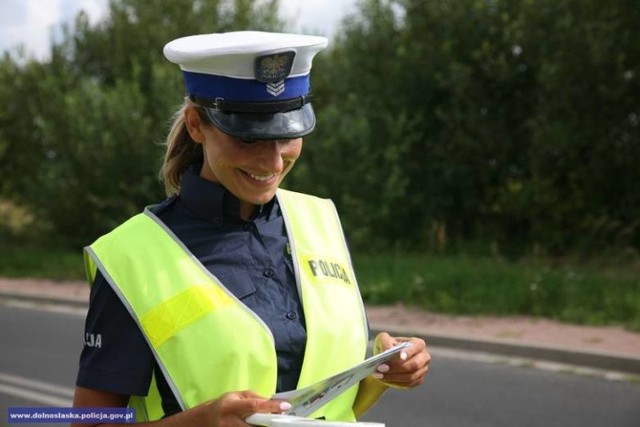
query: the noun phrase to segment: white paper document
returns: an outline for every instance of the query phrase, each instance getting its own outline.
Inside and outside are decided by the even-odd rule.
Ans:
[[[272,396],[275,399],[280,399],[288,401],[292,405],[291,409],[285,412],[288,415],[303,417],[307,417],[328,402],[361,381],[363,379],[376,371],[377,366],[391,359],[397,354],[411,345],[409,342],[404,342],[364,361],[356,366],[312,385],[296,390],[278,393]]]

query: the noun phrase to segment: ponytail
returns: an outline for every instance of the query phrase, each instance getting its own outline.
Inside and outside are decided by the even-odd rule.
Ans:
[[[160,171],[161,178],[164,183],[166,193],[170,196],[178,192],[180,188],[183,174],[187,167],[193,164],[201,164],[203,160],[203,154],[202,145],[195,142],[191,137],[187,129],[185,121],[185,113],[186,109],[192,107],[197,109],[200,116],[204,123],[208,122],[206,115],[202,108],[186,98],[184,103],[175,113],[173,117],[173,123],[167,136],[166,143],[166,151],[164,161]]]

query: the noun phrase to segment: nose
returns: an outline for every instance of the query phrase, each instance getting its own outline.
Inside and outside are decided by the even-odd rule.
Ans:
[[[286,144],[287,140],[270,140],[266,141],[260,141],[261,150],[260,157],[262,165],[268,172],[277,173],[282,172],[284,167],[283,150]]]

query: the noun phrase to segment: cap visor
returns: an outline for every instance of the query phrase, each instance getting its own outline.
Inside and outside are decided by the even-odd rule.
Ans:
[[[268,114],[236,113],[224,113],[212,108],[205,108],[207,115],[214,125],[224,133],[242,140],[270,140],[293,139],[305,136],[314,130],[316,121],[314,111],[310,102],[299,109],[283,112]]]

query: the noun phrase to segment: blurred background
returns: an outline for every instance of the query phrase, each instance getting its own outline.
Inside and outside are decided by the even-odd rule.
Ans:
[[[189,34],[249,29],[312,33],[330,36],[330,47],[315,59],[312,84],[318,123],[316,132],[305,139],[304,154],[285,183],[285,187],[333,199],[342,217],[365,299],[370,304],[402,302],[431,311],[472,314],[525,314],[584,324],[619,324],[640,332],[640,61],[640,6],[632,0],[441,0],[259,1],[245,0],[97,0],[82,2],[65,0],[51,10],[37,2],[3,1],[0,69],[0,276],[82,279],[81,248],[145,207],[166,197],[158,176],[169,122],[184,93],[181,73],[161,55],[165,42]],[[26,44],[25,33],[40,43]]]

